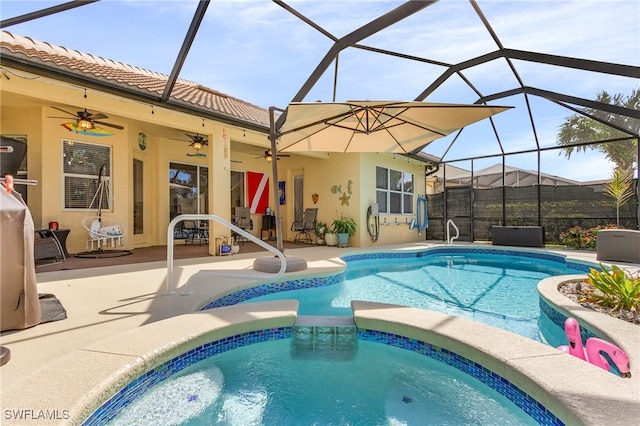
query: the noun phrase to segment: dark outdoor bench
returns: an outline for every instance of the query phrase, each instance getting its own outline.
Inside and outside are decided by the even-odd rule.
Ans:
[[[493,245],[519,246],[532,247],[544,247],[544,228],[540,226],[521,226],[517,227],[505,226],[492,226],[492,241]]]

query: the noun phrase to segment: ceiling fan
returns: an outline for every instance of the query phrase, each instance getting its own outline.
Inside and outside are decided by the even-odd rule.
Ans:
[[[50,107],[75,118],[75,122],[71,126],[67,123],[61,125],[72,131],[89,133],[93,131],[97,132],[101,130],[96,125],[96,124],[121,130],[125,128],[122,126],[113,124],[102,121],[97,121],[108,118],[108,116],[102,113],[91,113],[86,108],[82,111],[77,111],[75,114],[54,106]],[[67,119],[70,117],[49,117],[47,118]]]
[[[186,133],[184,134],[189,137],[192,141],[187,145],[191,147],[197,152],[193,153],[187,153],[187,156],[194,157],[206,157],[206,154],[199,151],[203,149],[203,147],[208,145],[208,140],[204,136],[197,133],[194,135]],[[173,140],[179,140],[178,138]]]
[[[192,134],[185,133],[186,136],[191,140],[188,144],[188,146],[190,146],[197,152],[204,148],[203,147],[208,145],[208,141],[204,136],[197,133],[194,135],[190,135]],[[175,140],[183,141],[183,139],[172,139]]]
[[[273,158],[272,154],[270,149],[266,150],[265,150],[263,155],[255,158],[263,158],[269,163],[271,163]],[[277,159],[279,159],[282,157],[290,157],[290,155],[288,154],[277,154]]]

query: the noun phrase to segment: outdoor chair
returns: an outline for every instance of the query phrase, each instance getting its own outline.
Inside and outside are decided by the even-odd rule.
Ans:
[[[250,215],[250,211],[249,207],[235,207],[235,214],[233,220],[233,224],[245,231],[253,229],[252,222]],[[234,238],[236,242],[242,241],[243,243],[248,239],[236,232],[232,232]]]
[[[34,238],[34,256],[35,266],[41,266],[49,264],[61,263],[66,260],[63,248],[57,237],[54,233],[47,230],[37,231],[36,230]]]
[[[294,244],[302,241],[306,243],[312,243],[312,238],[310,232],[314,232],[315,230],[318,208],[306,208],[303,213],[303,217],[301,221],[294,221],[291,228],[292,231],[298,231],[294,239]]]
[[[183,221],[184,227],[183,229],[186,234],[185,244],[194,244],[197,239],[199,244],[208,243],[208,221],[204,220],[186,220]]]

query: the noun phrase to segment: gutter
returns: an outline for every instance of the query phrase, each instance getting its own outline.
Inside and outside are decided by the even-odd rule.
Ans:
[[[24,60],[2,54],[0,64],[1,65],[36,74],[57,80],[101,91],[151,105],[161,107],[218,121],[226,124],[238,126],[243,128],[268,134],[269,130],[268,125],[261,125],[257,123],[236,118],[202,107],[190,107],[188,102],[184,101],[169,100],[165,102],[161,102],[161,95],[146,94],[143,90],[130,89],[128,85],[120,85],[94,79],[84,78],[78,75]]]

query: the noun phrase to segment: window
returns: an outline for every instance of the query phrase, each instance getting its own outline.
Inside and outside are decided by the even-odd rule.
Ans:
[[[236,207],[245,207],[245,173],[240,171],[232,171],[230,176],[231,180],[231,204],[232,210]]]
[[[133,160],[133,200],[134,204],[133,213],[134,235],[139,235],[144,234],[144,162],[135,158]]]
[[[111,211],[112,207],[112,200],[110,191],[111,175],[111,147],[107,146],[67,140],[63,140],[63,173],[64,209],[99,209]],[[102,188],[100,188],[99,174],[102,168]],[[99,192],[103,193],[101,199],[95,199]]]
[[[414,179],[413,174],[389,169],[381,167],[376,167],[376,202],[378,203],[380,213],[393,214],[413,214],[413,209]]]

